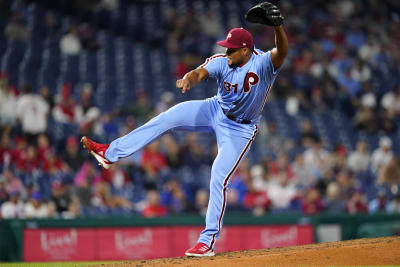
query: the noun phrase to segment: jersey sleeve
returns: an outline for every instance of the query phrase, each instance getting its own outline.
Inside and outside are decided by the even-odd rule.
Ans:
[[[225,59],[225,55],[223,54],[218,54],[206,59],[206,60],[203,64],[198,67],[201,68],[205,68],[208,72],[210,77],[217,78],[218,78],[223,69],[223,62]]]
[[[267,52],[259,55],[257,62],[259,65],[264,78],[267,82],[271,82],[275,79],[279,72],[282,66],[278,67],[280,68],[275,69],[271,60],[271,51],[269,51]]]

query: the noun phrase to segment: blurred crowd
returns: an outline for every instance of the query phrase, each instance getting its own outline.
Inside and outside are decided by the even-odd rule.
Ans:
[[[301,132],[297,139],[284,139],[265,112],[255,144],[258,150],[272,151],[267,156],[243,161],[231,179],[227,197],[227,212],[242,212],[257,216],[285,212],[312,215],[324,213],[400,213],[400,159],[394,148],[393,140],[399,133],[400,107],[400,5],[397,1],[357,0],[299,2],[294,0],[277,3],[285,17],[285,26],[290,44],[290,54],[274,86],[270,101],[285,101],[288,116],[315,111],[341,110],[351,123],[349,127],[358,132],[380,136],[378,147],[368,147],[368,143],[360,138],[354,149],[339,143],[329,150],[308,118],[301,121]],[[80,136],[87,135],[97,141],[108,142],[131,131],[176,103],[174,94],[166,91],[158,101],[150,99],[146,90],[139,90],[131,104],[106,112],[93,101],[96,90],[91,83],[84,83],[77,98],[75,85],[65,82],[56,95],[47,85],[32,89],[30,84],[19,85],[10,83],[7,71],[3,69],[0,76],[0,218],[43,218],[50,217],[73,218],[81,216],[120,215],[138,214],[147,217],[155,217],[186,213],[206,214],[208,202],[208,189],[210,170],[217,148],[213,137],[195,133],[180,134],[168,133],[141,151],[112,165],[109,170],[102,170],[79,145]],[[214,44],[229,28],[239,26],[240,20],[229,20],[224,24],[212,5],[202,14],[195,14],[189,9],[183,15],[172,8],[165,10],[165,26],[151,36],[149,49],[159,48],[163,39],[166,43],[166,51],[176,60],[170,74],[177,79],[199,64],[214,52],[221,52]],[[78,55],[82,50],[99,50],[94,27],[86,22],[71,24],[67,32],[62,32],[53,13],[49,10],[47,35],[60,36],[59,50],[67,56]],[[18,0],[11,4],[7,0],[9,10],[7,23],[2,34],[8,39],[26,42],[32,36],[24,20],[24,13],[31,1]],[[273,32],[270,28],[254,25],[244,25],[254,34],[256,46],[268,51],[274,42]],[[119,1],[99,1],[95,7],[106,14],[118,6]]]

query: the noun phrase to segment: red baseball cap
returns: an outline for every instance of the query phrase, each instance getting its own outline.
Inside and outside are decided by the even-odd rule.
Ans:
[[[243,48],[241,47],[253,48],[254,44],[253,38],[250,32],[242,28],[234,28],[229,31],[229,32],[225,40],[218,41],[217,44],[223,47],[228,48]]]

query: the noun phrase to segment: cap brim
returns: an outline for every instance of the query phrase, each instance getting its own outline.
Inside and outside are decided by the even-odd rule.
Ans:
[[[222,41],[217,41],[216,43],[221,46],[227,48],[241,48],[241,46],[238,46],[228,42],[225,40],[220,40]]]

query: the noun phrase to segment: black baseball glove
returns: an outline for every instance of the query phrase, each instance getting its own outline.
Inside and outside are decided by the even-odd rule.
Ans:
[[[283,21],[284,19],[279,10],[276,6],[271,3],[267,2],[263,2],[251,8],[247,11],[245,15],[245,19],[249,22],[256,23],[258,23],[270,26],[278,26],[283,25]]]

